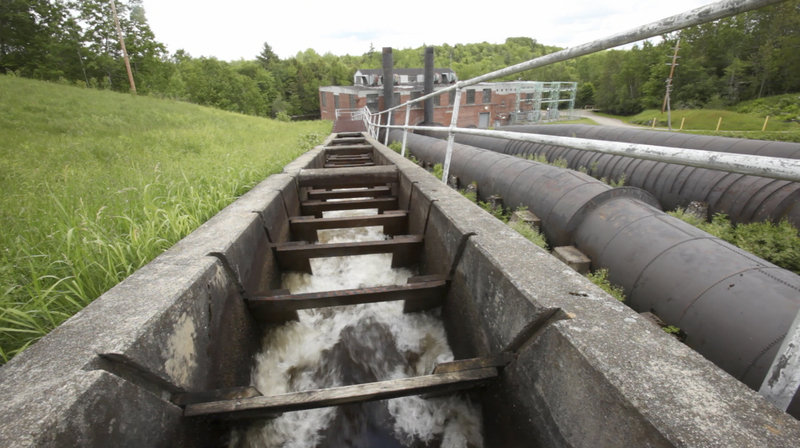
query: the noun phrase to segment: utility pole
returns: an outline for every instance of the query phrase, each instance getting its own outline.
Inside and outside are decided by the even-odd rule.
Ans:
[[[115,6],[115,0],[109,0],[119,39],[130,84],[131,93],[136,94],[136,88],[133,76],[127,51],[126,49],[122,32],[118,18]]]
[[[667,109],[668,123],[668,129],[672,131],[671,120],[671,112],[670,95],[672,87],[672,81],[675,69],[677,62],[680,40],[678,39],[676,43],[669,76],[666,82],[666,91],[664,101],[662,105],[662,113]]]

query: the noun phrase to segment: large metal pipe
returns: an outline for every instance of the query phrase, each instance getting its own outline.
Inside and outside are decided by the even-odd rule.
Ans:
[[[594,177],[616,180],[624,176],[626,184],[647,190],[656,197],[664,209],[670,210],[686,206],[693,201],[700,201],[708,204],[709,213],[726,213],[735,223],[785,219],[800,228],[800,183],[654,161],[641,160],[619,155],[602,154],[555,145],[462,134],[455,137],[457,142],[523,158],[544,157],[550,161],[565,159],[569,168],[585,171]],[[663,146],[670,145],[746,155],[750,154],[771,157],[800,158],[800,145],[788,143],[738,139],[637,130],[609,130],[596,126],[550,125],[546,126],[511,126],[502,128],[509,131],[606,140],[614,140]]]
[[[800,276],[767,262],[660,211],[651,195],[640,189],[628,187],[614,189],[584,174],[456,143],[452,156],[451,173],[464,183],[477,182],[480,198],[499,193],[509,207],[526,206],[542,219],[544,232],[552,245],[573,244],[589,256],[594,266],[609,269],[609,280],[624,287],[630,306],[638,311],[653,311],[669,324],[680,327],[687,335],[687,344],[752,388],[759,387],[782,340],[800,306]],[[408,138],[408,147],[417,159],[432,163],[441,163],[445,158],[446,141],[412,134]],[[400,132],[393,131],[392,137],[400,139]]]
[[[800,159],[800,143],[748,139],[701,135],[678,132],[671,132],[629,127],[604,126],[573,124],[553,124],[549,125],[525,125],[503,126],[502,130],[540,134],[623,142],[637,143],[680,148],[700,149],[712,151],[786,158]]]

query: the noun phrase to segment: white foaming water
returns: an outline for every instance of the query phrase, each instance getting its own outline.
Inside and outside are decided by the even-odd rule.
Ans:
[[[276,327],[265,336],[263,352],[258,354],[251,382],[265,395],[269,395],[429,374],[437,363],[453,360],[438,311],[404,314],[402,301],[298,311],[299,320]],[[445,397],[425,399],[415,396],[386,400],[384,410],[365,412],[386,414],[394,446],[482,447],[480,408],[457,394]],[[362,421],[380,417],[355,417],[355,424],[338,413],[340,408],[329,408],[285,413],[277,418],[253,425],[243,434],[234,434],[231,445],[301,448],[317,446],[380,446],[380,439],[371,441],[357,434],[355,441],[339,434],[337,429],[328,426],[347,419],[345,425],[357,426],[362,433],[374,429]],[[283,286],[293,293],[312,292],[402,284],[415,273],[408,269],[391,269],[391,254],[311,259],[313,275],[298,273],[284,273]],[[380,227],[319,231],[320,243],[385,240]],[[364,209],[345,212],[327,212],[325,216],[365,215]]]

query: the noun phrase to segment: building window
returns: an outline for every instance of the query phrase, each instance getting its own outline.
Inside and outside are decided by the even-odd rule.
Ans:
[[[483,89],[482,96],[482,101],[484,104],[489,103],[491,103],[491,89]]]
[[[355,94],[351,94],[350,97],[350,108],[353,109],[357,108],[357,101],[358,103],[357,95]]]
[[[449,92],[449,104],[451,105],[455,105],[456,92],[457,91],[453,90]]]
[[[466,104],[475,104],[475,90],[473,89],[468,89],[466,93],[467,93],[466,100]]]
[[[334,94],[334,109],[338,110],[340,106],[339,101],[339,95]]]
[[[401,104],[401,96],[399,92],[395,92],[393,95],[393,102],[392,107],[396,106],[400,104]]]
[[[441,104],[441,95],[437,95],[433,97],[433,102],[434,106],[440,106]]]
[[[321,92],[321,105],[323,108],[327,107],[327,96],[326,92]]]

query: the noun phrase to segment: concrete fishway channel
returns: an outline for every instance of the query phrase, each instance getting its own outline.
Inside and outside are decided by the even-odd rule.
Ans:
[[[450,447],[745,446],[796,447],[800,442],[800,422],[770,404],[748,387],[486,213],[422,169],[363,133],[338,133],[269,178],[0,369],[0,390],[6,399],[1,411],[0,444],[7,446],[442,446]]]

